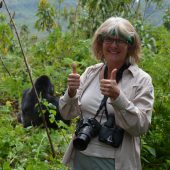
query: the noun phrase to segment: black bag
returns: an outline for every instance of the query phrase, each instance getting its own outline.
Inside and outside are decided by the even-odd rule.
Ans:
[[[115,124],[115,119],[114,115],[109,115],[108,119],[102,126],[99,132],[99,138],[98,138],[100,142],[102,142],[117,148],[118,147],[122,144],[123,139],[124,135],[124,130]]]

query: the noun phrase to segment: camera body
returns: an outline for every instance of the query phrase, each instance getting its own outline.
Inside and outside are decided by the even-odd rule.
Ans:
[[[86,119],[82,119],[78,122],[75,133],[76,136],[74,140],[73,139],[73,144],[75,148],[81,151],[86,149],[91,139],[91,138],[96,137],[99,133],[101,126],[101,124],[94,118],[90,118]]]

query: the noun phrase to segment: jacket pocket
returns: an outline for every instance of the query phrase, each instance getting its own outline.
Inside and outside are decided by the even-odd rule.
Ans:
[[[131,101],[133,101],[133,100],[136,96],[137,92],[139,88],[139,84],[131,84],[133,85],[129,85],[124,89],[123,90],[123,91],[127,98]]]

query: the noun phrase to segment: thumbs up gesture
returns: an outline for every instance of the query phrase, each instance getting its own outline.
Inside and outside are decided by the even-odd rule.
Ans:
[[[102,79],[100,83],[100,89],[102,94],[109,97],[114,100],[119,96],[120,92],[118,85],[116,81],[116,77],[117,69],[113,69],[111,73],[110,79]]]
[[[76,94],[78,87],[79,89],[80,83],[80,76],[81,75],[77,74],[77,66],[75,62],[73,62],[72,65],[72,73],[68,75],[68,93],[70,97],[74,97]]]

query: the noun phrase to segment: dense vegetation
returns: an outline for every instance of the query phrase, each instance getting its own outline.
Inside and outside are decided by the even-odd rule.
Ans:
[[[142,57],[140,66],[152,76],[155,89],[155,101],[152,120],[152,124],[148,133],[142,137],[142,164],[144,170],[166,170],[170,169],[170,152],[169,148],[170,144],[170,87],[170,14],[169,9],[164,13],[163,24],[158,27],[154,27],[146,23],[141,8],[149,8],[151,4],[157,9],[161,6],[162,0],[145,0],[145,6],[140,6],[140,0],[137,2],[132,0],[120,1],[113,1],[79,0],[76,8],[70,10],[65,8],[56,11],[54,7],[46,0],[40,0],[36,14],[38,18],[35,23],[35,27],[38,31],[42,32],[46,31],[48,36],[44,39],[39,39],[35,36],[30,35],[28,27],[24,25],[18,30],[24,51],[28,61],[33,79],[43,74],[49,75],[55,86],[56,95],[60,96],[67,87],[66,81],[71,69],[70,65],[72,61],[76,61],[78,65],[78,72],[82,73],[87,66],[97,62],[91,56],[90,48],[91,38],[95,30],[104,20],[110,16],[120,16],[128,18],[135,26],[140,35],[142,43]],[[64,170],[66,169],[61,163],[62,156],[74,131],[75,121],[74,119],[72,125],[61,130],[51,130],[50,133],[57,156],[53,159],[45,129],[31,127],[24,129],[21,124],[17,122],[17,115],[20,110],[20,104],[23,90],[31,85],[28,74],[18,42],[14,33],[14,29],[7,16],[0,14],[0,112],[0,169],[7,170],[42,170]],[[63,32],[61,20],[67,22],[68,27],[67,31]],[[58,126],[64,126],[60,121]],[[59,0],[60,6],[63,1]],[[6,9],[3,4],[2,8]]]

